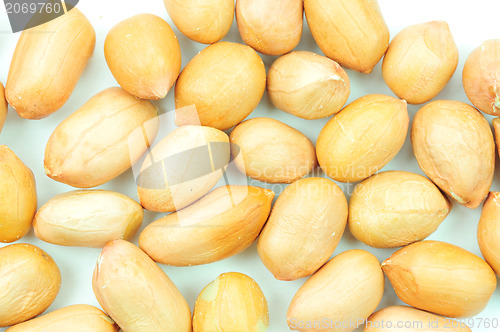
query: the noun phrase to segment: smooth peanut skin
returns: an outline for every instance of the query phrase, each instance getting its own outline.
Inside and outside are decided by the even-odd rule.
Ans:
[[[166,136],[150,151],[141,168],[141,172],[138,178],[138,194],[141,203],[147,210],[163,212],[172,212],[183,208],[193,203],[208,193],[223,176],[224,169],[214,169],[221,165],[227,165],[230,158],[229,138],[226,133],[214,128],[202,126],[185,125],[174,130]],[[210,160],[200,160],[198,147],[205,147]],[[167,166],[158,163],[171,158],[178,158],[178,165],[175,161]],[[179,167],[184,170],[181,174],[177,173]],[[197,175],[193,179],[193,174]],[[185,163],[186,159],[190,161]]]
[[[436,96],[446,85],[454,73],[458,63],[458,51],[447,23],[442,21],[434,21],[425,23],[413,25],[401,31],[391,42],[383,61],[382,68],[382,75],[387,84],[398,97],[405,100],[410,104],[419,104],[427,102]]]
[[[228,273],[224,273],[219,276],[202,290],[196,302],[193,314],[193,332],[211,332],[215,331],[220,332],[229,331],[262,332],[267,330],[269,323],[269,317],[267,301],[262,291],[257,283],[251,278],[244,274],[233,272]]]
[[[195,203],[186,208],[166,216],[148,225],[142,232],[139,238],[139,246],[155,261],[164,264],[178,266],[188,266],[205,264],[221,260],[237,254],[246,249],[255,241],[268,217],[270,212],[274,193],[266,189],[250,186],[224,186],[216,189]]]
[[[484,42],[470,54],[465,63],[462,75],[462,80],[465,92],[471,103],[484,113],[496,116],[500,115],[500,38],[493,40],[487,40]]]
[[[211,44],[219,41],[228,33],[232,24],[234,15],[235,7],[234,0],[164,0],[165,7],[169,15],[176,26],[185,36],[197,42],[205,44]]]
[[[500,276],[500,192],[490,192],[484,204],[478,226],[478,234],[477,232],[479,246],[481,250],[482,254],[485,259],[495,272],[496,274]]]
[[[429,332],[471,332],[470,328],[466,326],[466,322],[459,322],[410,307],[404,306],[391,306],[380,310],[371,315],[368,319],[363,332],[420,332],[424,331]],[[403,328],[397,326],[403,324]]]
[[[4,327],[14,325],[25,321],[37,316],[46,310],[52,303],[55,299],[59,291],[61,283],[61,275],[58,267],[52,258],[46,253],[38,247],[28,244],[13,244],[0,249],[0,295],[0,327]]]
[[[329,177],[337,181],[346,182],[354,182],[362,180],[377,172],[396,156],[405,142],[409,121],[406,102],[392,97],[376,94],[372,94],[359,98],[348,105],[327,123],[320,132],[316,145],[316,153],[320,166]]]
[[[275,203],[271,214],[258,239],[257,247],[260,258],[273,275],[280,280],[293,280],[311,275],[317,270],[331,257],[343,234],[346,226],[348,209],[346,199],[340,187],[330,180],[321,178],[306,178],[294,182],[283,191]]]
[[[261,53],[271,55],[281,55],[289,52],[297,46],[301,38],[303,23],[303,0],[236,0],[236,18],[240,35],[245,43]]]
[[[350,93],[350,81],[348,76],[339,64],[332,60],[312,52],[302,51],[294,51],[278,58],[271,66],[268,72],[267,85],[267,92],[274,106],[286,112],[304,119],[320,119],[338,113],[347,101]]]
[[[352,234],[359,240],[368,245],[378,248],[390,248],[402,246],[422,240],[434,232],[449,213],[452,206],[450,202],[432,182],[424,176],[404,171],[389,171],[376,174],[357,185],[349,201],[349,227]]]
[[[118,87],[113,87],[105,90],[94,96],[78,110],[65,119],[54,131],[50,137],[45,150],[44,168],[47,175],[57,181],[79,188],[91,188],[102,184],[116,177],[131,167],[147,149],[156,136],[159,124],[157,108],[148,100],[140,100]]]
[[[163,332],[168,331],[191,332],[191,315],[189,307],[183,296],[174,284],[155,262],[136,246],[124,240],[113,240],[106,245],[99,256],[92,280],[92,285],[95,296],[102,307],[121,328],[125,332]]]
[[[85,191],[75,191],[55,196],[40,208],[36,214],[33,223],[35,235],[42,240],[51,243],[64,246],[102,247],[111,240],[122,239],[128,240],[132,238],[141,225],[143,218],[143,209],[139,204],[126,196],[116,192],[101,190],[87,190]]]
[[[67,332],[70,326],[72,332],[117,332],[119,328],[112,319],[107,316],[102,310],[90,305],[72,305],[54,311],[25,322],[18,324],[7,329],[8,332]]]
[[[193,105],[195,106],[198,114],[197,124],[213,127],[222,130],[226,130],[236,125],[245,119],[258,105],[264,93],[266,85],[266,73],[264,64],[261,58],[251,47],[231,42],[219,42],[205,48],[190,61],[182,71],[176,84],[175,91],[175,105],[177,109]]]
[[[376,0],[304,0],[305,15],[315,41],[326,56],[337,62],[344,67],[364,73],[370,73],[385,53],[389,44],[389,31]]]
[[[41,119],[53,113],[63,106],[70,96],[74,89],[87,63],[93,52],[95,44],[95,32],[90,22],[77,8],[73,8],[67,13],[42,25],[23,31],[17,44],[10,67],[5,91],[7,100],[12,107],[21,117],[29,119]]]
[[[37,199],[36,184],[34,176],[31,170],[6,146],[2,145],[0,148],[0,215],[0,242],[8,243],[13,242],[21,238],[30,230],[32,221],[37,209]]]
[[[232,144],[232,155],[239,170],[251,178],[270,183],[291,183],[307,175],[317,164],[314,146],[307,136],[296,129],[274,119],[261,117],[244,121],[233,129],[229,137]],[[241,158],[236,157],[241,153]]]
[[[412,123],[411,138],[414,153],[420,167],[427,176],[442,190],[459,203],[471,209],[476,209],[486,197],[492,184],[495,165],[495,146],[491,130],[487,121],[478,110],[467,104],[456,101],[434,101],[427,104],[417,112]]]
[[[290,329],[303,332],[310,331],[316,331],[316,329],[301,328],[298,322],[305,322],[320,321],[326,317],[333,322],[354,322],[360,325],[376,308],[381,301],[384,290],[384,277],[377,258],[365,250],[348,250],[334,257],[304,283],[295,295],[288,309],[287,319]],[[337,328],[333,325],[329,328],[323,329],[320,331],[339,332],[350,332],[356,329],[349,324]]]
[[[382,263],[382,269],[391,282],[399,298],[404,302],[414,307],[440,315],[454,318],[474,316],[481,312],[486,306],[496,288],[497,280],[494,272],[486,262],[477,256],[459,247],[444,242],[434,241],[420,241],[407,246],[397,251]]]
[[[0,133],[4,125],[6,119],[8,108],[8,104],[5,98],[5,90],[3,85],[0,81]]]
[[[156,15],[148,14],[140,14],[131,17],[115,25],[107,34],[104,46],[104,54],[108,65],[113,75],[122,88],[131,94],[143,99],[160,99],[165,97],[175,82],[180,72],[181,64],[181,51],[177,37],[166,21]]]

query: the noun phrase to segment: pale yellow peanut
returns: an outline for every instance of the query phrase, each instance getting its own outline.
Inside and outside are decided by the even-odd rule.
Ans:
[[[236,0],[236,18],[240,34],[244,42],[259,52],[270,55],[281,55],[289,52],[297,46],[301,38],[303,25],[303,0]]]
[[[185,208],[160,219],[147,226],[139,236],[139,245],[151,258],[160,263],[178,266],[186,266],[206,264],[224,259],[234,255],[248,248],[256,239],[269,215],[274,194],[271,190],[250,186],[236,186],[232,185],[217,188],[195,203]]]
[[[488,264],[492,267],[496,274],[500,276],[500,192],[490,192],[484,204],[478,226],[478,234],[477,232],[479,246],[483,256]]]
[[[94,96],[78,110],[65,119],[54,131],[50,137],[45,150],[44,166],[46,174],[54,180],[80,188],[89,188],[103,184],[129,169],[141,156],[147,149],[155,137],[159,126],[158,113],[157,109],[150,101],[138,99],[120,88],[114,87],[105,90]]]
[[[212,282],[205,287],[199,295],[194,308],[193,317],[193,332],[222,332],[226,331],[237,332],[266,332],[269,324],[269,316],[267,302],[265,296],[257,283],[251,278],[244,274],[233,272],[221,274]]]
[[[86,191],[74,191],[56,196],[50,200],[39,209],[33,221],[35,235],[42,240],[54,244],[66,246],[102,247],[111,240],[120,239],[130,240],[139,228],[143,219],[143,211],[140,205],[126,196],[116,192],[101,190],[88,190]]]
[[[8,104],[6,99],[5,98],[5,90],[3,85],[0,81],[0,133],[5,123],[5,122],[8,110]]]
[[[31,119],[39,119],[48,116],[63,106],[72,93],[86,65],[94,50],[96,35],[91,23],[77,8],[73,8],[67,13],[46,23],[26,30],[22,32],[18,42],[11,62],[5,90],[6,97],[12,107],[21,117]]]
[[[72,332],[117,332],[119,328],[110,317],[107,316],[102,310],[90,305],[72,305],[54,311],[30,320],[13,326],[7,329],[8,332],[67,332],[70,326]]]
[[[59,268],[51,257],[41,249],[30,244],[25,244],[19,243],[0,248],[0,295],[0,327],[4,327],[18,324],[35,317],[39,315],[49,307],[55,299],[59,291],[61,283],[61,276]]]
[[[314,53],[305,51],[295,51],[279,57],[271,66],[268,73],[267,86],[267,91],[274,106],[286,112],[305,119],[316,119],[326,117],[338,113],[347,101],[350,93],[350,81],[345,71],[334,61]]]
[[[160,99],[165,97],[175,82],[180,72],[181,64],[181,51],[177,37],[166,21],[156,15],[148,14],[140,14],[131,17],[115,25],[107,34],[104,46],[104,54],[109,68],[120,86],[128,92],[142,99]]]
[[[411,132],[411,139],[414,153],[420,167],[427,176],[442,190],[459,203],[475,210],[488,194],[493,178],[495,159],[495,146],[492,133],[487,121],[480,112],[470,105],[456,101],[433,101],[420,109],[416,114],[413,120]]]
[[[37,209],[37,196],[35,179],[32,171],[5,145],[1,145],[0,148],[0,236],[0,242],[13,242],[21,238],[30,230],[32,221]]]
[[[122,240],[115,240],[108,243],[103,249],[99,255],[92,282],[93,291],[98,301],[102,307],[121,328],[123,332],[163,332],[167,331],[186,332],[191,332],[191,314],[188,304],[176,286],[154,261],[140,249],[129,242]]]
[[[244,121],[233,129],[229,137],[232,144],[232,155],[238,168],[241,172],[254,179],[265,182],[274,183],[291,183],[307,175],[317,164],[314,146],[307,136],[296,129],[274,119],[261,117]],[[236,158],[240,153],[242,158]]]
[[[346,199],[340,187],[330,180],[322,178],[305,178],[294,182],[283,191],[275,203],[270,216],[259,237],[257,247],[260,258],[273,275],[279,280],[293,280],[311,275],[317,270],[330,258],[343,235],[347,220],[348,207]]]
[[[400,299],[411,306],[440,315],[456,318],[473,316],[479,314],[487,305],[496,287],[497,282],[495,274],[485,261],[473,254],[457,246],[443,242],[435,241],[421,241],[409,245],[397,251],[382,263],[382,269],[389,279]]]
[[[199,43],[210,44],[217,42],[223,38],[229,31],[233,21],[235,7],[234,0],[164,0],[165,7],[169,15],[176,26],[185,36]]]

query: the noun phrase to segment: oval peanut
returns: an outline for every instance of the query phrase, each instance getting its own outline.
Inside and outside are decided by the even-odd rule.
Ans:
[[[385,53],[389,44],[389,31],[376,0],[304,0],[305,15],[313,37],[324,54],[344,67],[364,73],[370,73]]]
[[[46,253],[38,247],[28,244],[13,244],[0,249],[0,295],[0,327],[8,326],[18,324],[37,316],[46,310],[52,303],[55,299],[59,291],[61,282],[61,275],[58,267],[52,258]]]
[[[217,42],[226,36],[229,31],[232,24],[235,10],[234,0],[164,0],[164,2],[167,12],[178,29],[187,37],[199,43],[210,44]]]
[[[104,46],[104,54],[109,68],[115,78],[122,88],[131,94],[143,99],[160,99],[165,97],[175,82],[180,72],[181,66],[181,50],[176,36],[168,24],[161,18],[152,14],[140,14],[129,18],[117,24],[107,34]]]
[[[361,250],[348,250],[334,257],[303,284],[296,293],[288,309],[287,318],[289,329],[303,332],[316,330],[310,324],[327,318],[331,324],[340,324],[337,328],[332,327],[328,330],[340,332],[351,332],[361,325],[368,316],[373,313],[381,300],[384,290],[384,278],[378,259],[368,252]],[[344,322],[348,322],[347,326]]]
[[[458,51],[447,23],[442,21],[434,21],[426,23],[413,25],[401,31],[391,42],[383,61],[382,68],[382,74],[386,83],[396,95],[411,104],[419,104],[427,102],[436,96],[446,85],[454,73],[458,63]]]
[[[5,123],[5,122],[8,110],[8,104],[5,98],[5,90],[3,85],[0,81],[0,133]]]
[[[152,259],[163,264],[179,266],[188,266],[205,264],[221,260],[234,255],[246,249],[255,241],[268,217],[270,212],[274,193],[266,189],[250,186],[224,186],[216,189],[195,203],[184,209],[168,215],[148,225],[142,232],[139,238],[139,245]]]
[[[241,172],[254,179],[265,182],[274,183],[291,183],[307,175],[317,164],[314,146],[306,136],[299,131],[277,120],[270,118],[253,118],[240,124],[233,129],[229,137],[232,144],[232,155],[238,168]],[[241,153],[242,158],[235,158]]]
[[[70,326],[72,332],[118,332],[119,328],[112,319],[107,316],[104,312],[94,306],[81,304],[83,305],[73,305],[59,309],[25,322],[16,325],[6,330],[6,332],[67,332]]]
[[[33,223],[35,235],[42,240],[54,244],[66,246],[102,247],[111,240],[120,239],[130,240],[139,228],[143,219],[143,211],[140,205],[126,196],[116,192],[101,190],[88,190],[86,191],[75,191],[56,196],[43,205],[36,214]]]
[[[325,125],[319,135],[316,145],[316,152],[319,163],[325,173],[334,180],[344,182],[354,182],[362,180],[377,172],[396,156],[405,142],[409,121],[406,102],[389,96],[372,94],[360,98],[348,105]]]
[[[193,105],[195,105],[199,119],[198,123],[192,123],[224,130],[231,128],[245,119],[258,105],[264,93],[266,84],[266,74],[264,65],[259,55],[249,46],[228,42],[220,42],[209,46],[196,55],[186,66],[181,73],[175,87],[175,105],[177,109]]]
[[[13,242],[21,238],[30,230],[33,218],[36,212],[37,206],[37,196],[35,179],[32,171],[5,145],[1,145],[0,148],[0,215],[0,242]]]
[[[283,191],[275,203],[270,216],[259,237],[257,247],[260,258],[275,277],[280,280],[293,280],[311,275],[317,270],[331,257],[343,234],[347,221],[347,201],[340,187],[330,180],[322,178],[306,178],[294,182]]]
[[[281,55],[289,52],[297,46],[301,38],[303,25],[303,0],[236,0],[236,18],[240,34],[243,40],[247,45],[264,54],[273,55]]]
[[[253,279],[242,273],[231,272],[222,274],[205,287],[199,295],[194,308],[193,317],[193,332],[232,331],[259,332],[266,331],[269,324],[269,316],[267,302],[263,293],[259,286]]]
[[[305,119],[316,119],[330,116],[339,112],[346,102],[350,93],[350,81],[345,71],[334,61],[314,53],[305,51],[295,51],[279,57],[271,66],[268,73],[267,90],[273,105],[286,112]]]
[[[88,61],[94,50],[96,37],[95,32],[90,22],[77,8],[73,8],[67,13],[53,20],[22,32],[15,50],[10,67],[5,91],[8,102],[17,112],[21,117],[31,119],[40,119],[48,116],[63,106],[72,93]]]
[[[466,326],[466,322],[455,321],[407,306],[392,306],[380,310],[371,315],[368,319],[365,325],[364,332],[420,332],[424,331],[431,332],[471,332],[470,328]]]
[[[99,256],[93,276],[92,285],[95,296],[102,307],[121,328],[125,332],[163,332],[168,331],[191,332],[191,315],[189,307],[185,299],[175,285],[156,263],[149,258],[146,254],[134,245],[124,240],[115,240],[110,242],[104,247]]]
[[[156,136],[159,124],[157,108],[149,101],[140,100],[120,88],[107,88],[93,97],[78,110],[65,119],[54,131],[50,137],[45,150],[44,168],[47,175],[57,181],[79,188],[88,188],[100,185],[116,177],[131,167],[147,149]]]
[[[397,251],[382,263],[382,268],[393,286],[399,298],[404,302],[414,307],[437,314],[453,318],[474,316],[479,313],[485,308],[495,289],[497,283],[495,274],[485,261],[473,254],[459,247],[444,242],[434,241],[422,241],[407,246]]]
[[[484,42],[470,54],[465,63],[462,75],[462,80],[466,95],[475,107],[488,114],[497,116],[500,115],[500,39],[494,40],[488,40]]]
[[[488,194],[493,178],[495,159],[495,146],[492,133],[488,123],[481,113],[471,106],[457,101],[433,101],[420,109],[416,114],[413,121],[411,133],[411,139],[415,156],[422,171],[441,189],[462,205],[474,209],[478,207]]]
[[[166,212],[172,212],[186,207],[208,193],[220,179],[230,158],[230,148],[228,135],[216,128],[189,125],[185,125],[176,129],[163,138],[149,153],[142,166],[138,181],[138,193],[141,204],[148,210]]]
[[[349,210],[349,227],[351,232],[357,239],[370,246],[378,248],[390,248],[402,246],[424,239],[434,232],[449,213],[452,206],[449,201],[431,181],[421,175],[402,171],[389,171],[376,174],[357,185],[350,199]]]
[[[482,254],[486,261],[500,277],[500,192],[490,192],[484,204],[478,226],[478,241]]]

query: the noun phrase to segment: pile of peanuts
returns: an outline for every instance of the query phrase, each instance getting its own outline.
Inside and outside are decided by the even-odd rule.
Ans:
[[[389,332],[400,321],[421,321],[424,328],[407,327],[405,331],[472,331],[467,325],[449,322],[482,313],[494,293],[500,273],[500,192],[490,192],[495,168],[495,138],[484,114],[500,116],[500,39],[485,41],[467,57],[462,73],[463,87],[472,105],[454,100],[433,100],[447,84],[458,67],[458,50],[447,22],[435,21],[408,26],[391,39],[377,0],[235,0],[164,0],[165,8],[178,30],[194,42],[210,44],[181,68],[181,49],[175,33],[165,20],[153,14],[137,14],[117,24],[107,33],[104,45],[105,61],[120,87],[111,87],[97,94],[59,124],[46,143],[43,165],[48,178],[79,189],[58,195],[38,208],[34,173],[5,144],[0,146],[0,243],[17,242],[31,230],[42,241],[61,246],[102,248],[93,273],[92,288],[102,310],[82,303],[42,314],[55,300],[61,285],[60,268],[47,252],[29,243],[16,243],[0,247],[0,326],[11,332],[113,331],[136,332],[263,332],[269,328],[268,305],[263,291],[249,275],[233,272],[223,273],[200,291],[192,313],[184,296],[158,264],[187,267],[213,263],[234,256],[255,244],[262,263],[277,280],[290,281],[308,277],[288,305],[287,322],[291,330],[350,332],[361,326],[365,332]],[[5,88],[0,83],[0,131],[10,105],[22,119],[43,119],[66,104],[95,49],[96,35],[91,22],[75,7],[58,18],[22,32],[13,55]],[[484,259],[453,244],[425,239],[435,232],[451,211],[453,202],[474,210],[483,205],[476,237]],[[271,117],[247,119],[266,93],[274,107],[306,121],[330,117],[314,143],[300,131]],[[382,77],[396,97],[370,93],[346,105],[351,89],[347,69],[367,74],[382,60]],[[406,171],[381,171],[402,149],[410,126],[413,151],[424,176]],[[119,192],[94,189],[118,177],[132,167],[138,167],[137,190],[139,203]],[[358,249],[345,251],[331,258],[347,227],[354,238],[373,248],[401,248],[381,263],[371,252]],[[174,85],[176,129],[157,140],[161,128],[156,100],[165,98]],[[273,190],[253,185],[219,184],[231,164],[248,179],[271,184],[289,184],[276,199]],[[302,37],[304,12],[311,34],[325,56],[295,49]],[[392,306],[376,311],[383,297],[386,276],[400,299],[410,306]],[[144,209],[165,214],[140,232],[137,246],[131,242],[143,223]],[[230,29],[234,16],[244,44],[222,41]],[[336,182],[357,183],[349,200]],[[267,72],[260,54],[277,56]],[[410,122],[407,105],[423,105]],[[500,119],[493,119],[495,137],[500,141]],[[309,176],[320,169],[325,176]]]

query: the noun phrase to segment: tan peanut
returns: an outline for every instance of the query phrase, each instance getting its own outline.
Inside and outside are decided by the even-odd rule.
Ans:
[[[186,266],[206,264],[224,259],[234,255],[246,249],[255,241],[268,217],[270,212],[274,193],[266,189],[250,186],[224,186],[216,189],[195,203],[186,208],[166,216],[148,225],[141,233],[139,239],[139,245],[151,258],[160,263],[178,266]]]
[[[495,274],[485,261],[473,254],[459,247],[444,242],[434,241],[422,241],[407,246],[397,251],[382,263],[382,268],[393,286],[399,298],[404,302],[414,307],[440,315],[454,318],[474,316],[481,312],[485,308],[495,289],[497,283]]]
[[[274,106],[286,112],[305,119],[316,119],[326,117],[338,113],[347,101],[350,93],[350,81],[345,71],[334,61],[314,53],[305,51],[295,51],[279,57],[270,67],[267,80],[267,91]]]
[[[314,146],[306,136],[299,131],[275,119],[262,117],[244,121],[233,129],[229,137],[232,144],[232,155],[238,168],[241,172],[254,179],[265,182],[274,183],[291,183],[307,175],[317,164]],[[235,158],[241,153],[242,158]]]
[[[131,167],[147,149],[156,136],[159,124],[157,108],[149,101],[140,100],[120,88],[115,87],[106,89],[93,97],[78,110],[65,119],[54,131],[50,137],[45,150],[44,168],[47,175],[57,181],[79,188],[88,188],[100,185],[116,177]]]
[[[350,332],[356,329],[373,312],[381,301],[384,290],[384,277],[377,258],[365,250],[348,250],[334,257],[303,284],[296,293],[288,309],[287,318],[288,325],[290,329],[303,332],[317,330],[307,324],[327,318],[333,325],[324,331]],[[340,323],[336,328],[335,323]],[[344,322],[349,322],[346,326]]]
[[[72,332],[118,332],[119,328],[112,319],[99,309],[90,305],[72,305],[54,311],[25,322],[16,325],[6,330],[6,332],[67,332],[70,326]]]
[[[348,207],[346,199],[340,187],[330,180],[322,178],[306,178],[294,182],[284,190],[278,198],[273,208],[270,216],[259,237],[257,247],[260,258],[266,266],[277,279],[284,280],[293,280],[311,275],[317,270],[330,258],[343,235],[347,220]]]
[[[139,228],[143,219],[143,211],[140,205],[126,196],[116,192],[101,190],[88,190],[86,191],[74,191],[56,196],[43,205],[36,214],[33,223],[35,235],[42,240],[54,244],[66,246],[102,247],[111,240],[120,239],[130,240]]]
[[[183,208],[193,203],[208,193],[220,179],[230,158],[230,150],[229,139],[226,133],[214,128],[201,126],[185,125],[176,129],[163,138],[149,153],[142,166],[138,181],[138,194],[142,205],[148,210],[166,212],[172,212]]]
[[[364,73],[370,73],[385,53],[389,44],[389,31],[376,0],[304,0],[305,15],[313,37],[324,54],[344,67]]]
[[[104,46],[104,54],[109,68],[115,78],[122,88],[131,94],[143,99],[160,99],[165,97],[175,82],[180,72],[181,66],[181,51],[177,37],[166,21],[154,14],[140,14],[131,17],[115,25],[107,34]]]
[[[411,137],[414,153],[420,167],[423,171],[438,187],[449,195],[460,204],[473,209],[478,207],[488,194],[493,178],[495,159],[495,146],[492,133],[488,123],[481,113],[468,104],[456,101],[433,101],[420,109],[415,115],[412,126]]]
[[[224,130],[231,128],[245,119],[258,105],[264,93],[266,84],[266,74],[264,65],[261,58],[251,47],[231,42],[219,42],[204,49],[191,60],[182,71],[176,84],[175,91],[175,105],[177,109],[195,105],[200,123],[192,123]],[[182,119],[182,113],[178,116]]]
[[[41,249],[30,244],[23,244],[19,243],[0,248],[0,295],[0,327],[4,327],[18,324],[35,317],[39,315],[49,307],[55,299],[59,291],[61,282],[61,275],[58,267],[52,258]]]
[[[8,110],[8,104],[5,98],[5,90],[3,85],[0,81],[0,133],[5,123],[5,122]]]
[[[490,192],[484,204],[478,226],[478,241],[482,254],[486,261],[500,277],[500,192]]]
[[[5,91],[6,97],[9,103],[21,117],[31,119],[40,119],[48,116],[63,106],[72,93],[88,61],[94,50],[96,35],[91,23],[77,8],[73,8],[67,13],[53,20],[22,32],[15,50],[10,67]]]
[[[406,102],[389,96],[372,94],[360,98],[348,105],[325,125],[319,135],[316,145],[316,152],[319,163],[325,173],[334,180],[344,182],[354,182],[362,180],[377,172],[396,156],[405,142],[409,121]]]
[[[257,283],[251,278],[244,274],[233,272],[221,274],[212,282],[205,287],[199,295],[195,305],[193,316],[193,332],[216,332],[230,331],[263,332],[267,330],[269,323],[269,316],[267,302],[265,296]]]
[[[95,296],[102,307],[121,328],[125,332],[163,332],[168,331],[191,332],[191,316],[189,307],[183,296],[174,284],[155,262],[150,259],[144,252],[129,242],[122,240],[113,240],[106,245],[99,256],[92,280],[92,285]]]
[[[419,104],[427,102],[436,96],[446,85],[454,73],[458,63],[458,51],[447,23],[442,21],[433,21],[408,27],[395,36],[390,45],[384,58],[382,66],[382,74],[386,83],[396,95],[411,104]]]
[[[164,0],[165,7],[169,15],[176,26],[185,36],[199,43],[210,44],[217,42],[223,38],[229,31],[232,24],[235,10],[234,0]]]
[[[37,209],[37,196],[35,179],[32,171],[5,145],[1,145],[0,150],[0,242],[13,242],[21,238],[30,230],[32,221]]]
[[[449,213],[452,206],[450,202],[432,182],[424,176],[404,171],[388,171],[376,174],[357,185],[350,199],[349,210],[349,227],[351,232],[357,239],[370,246],[378,248],[390,248],[403,246],[424,239],[434,232]]]
[[[270,55],[281,55],[289,52],[297,46],[301,38],[303,25],[303,0],[236,0],[236,18],[239,31],[242,38],[245,43],[259,52]]]
[[[462,75],[462,81],[467,96],[473,105],[485,113],[496,116],[500,115],[500,38],[493,40],[487,40],[484,42],[470,54],[465,63]]]

